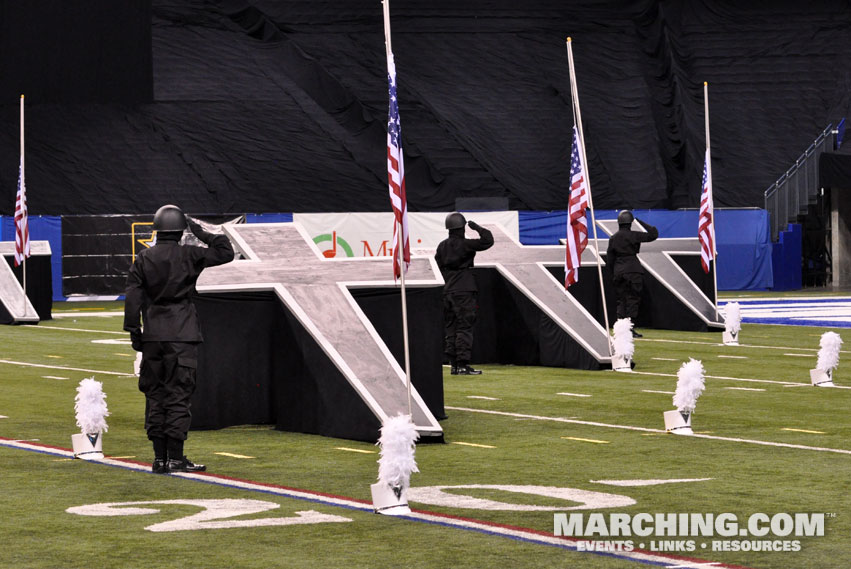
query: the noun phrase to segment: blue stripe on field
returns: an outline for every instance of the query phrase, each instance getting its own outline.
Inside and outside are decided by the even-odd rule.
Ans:
[[[460,523],[454,525],[450,520],[445,521],[429,520],[406,516],[394,516],[406,520],[451,528],[464,530],[497,537],[508,538],[517,541],[559,548],[580,553],[585,553],[625,560],[646,565],[659,566],[669,566],[680,561],[675,557],[665,561],[638,559],[615,552],[593,551],[579,551],[574,544],[564,544],[552,543],[537,539],[533,535],[528,537],[511,535],[492,530],[465,526]],[[329,501],[333,499],[321,496],[309,497],[291,494],[297,490],[290,491],[285,488],[248,488],[239,485],[239,481],[232,481],[225,479],[217,479],[214,474],[198,478],[178,476],[176,477],[185,480],[240,490],[266,494],[351,510],[366,512],[371,512],[373,507],[366,505],[362,507],[350,504],[341,504]],[[29,448],[23,448],[9,443],[17,441],[0,441],[1,447],[69,458],[66,453],[46,448],[41,449]],[[129,465],[125,466],[120,464],[89,461],[88,464],[99,464],[115,468],[148,474],[160,477],[165,475],[152,473]],[[461,521],[479,522],[473,519],[465,520],[461,517]],[[245,480],[244,483],[257,484],[263,484]],[[340,496],[341,501],[348,499]],[[524,528],[517,528],[520,532]]]

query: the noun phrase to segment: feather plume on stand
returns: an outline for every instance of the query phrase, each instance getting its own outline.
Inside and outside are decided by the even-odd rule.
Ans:
[[[832,374],[834,370],[838,367],[840,350],[843,341],[839,334],[829,331],[821,336],[816,369],[810,371],[812,385],[826,387],[830,387],[834,386]]]
[[[667,431],[676,434],[693,435],[691,424],[691,415],[695,409],[697,400],[705,387],[704,369],[700,360],[691,359],[679,368],[677,385],[673,399],[673,404],[677,409],[673,411],[668,411],[663,414]]]
[[[632,359],[635,347],[632,332],[633,324],[630,318],[621,318],[614,323],[613,328],[612,348],[614,353],[612,360],[612,367],[614,371],[630,372],[634,366]]]
[[[72,442],[74,449],[75,457],[87,459],[98,459],[103,458],[102,447],[102,433],[109,431],[105,418],[109,415],[102,386],[102,383],[90,378],[85,378],[79,383],[75,400],[76,425],[82,430],[80,434],[72,435]]]
[[[740,305],[736,301],[725,304],[724,311],[725,331],[723,335],[723,343],[729,345],[738,345],[738,334],[741,329],[741,322],[742,318]]]
[[[392,515],[410,513],[404,494],[410,483],[411,474],[418,471],[415,459],[415,448],[419,435],[409,415],[400,414],[384,421],[380,431],[380,437],[377,443],[380,447],[378,483],[371,485],[375,512]]]

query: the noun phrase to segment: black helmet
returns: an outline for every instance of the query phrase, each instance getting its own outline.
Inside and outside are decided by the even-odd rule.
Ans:
[[[619,226],[631,226],[634,219],[632,212],[628,210],[622,210],[618,215],[617,220]]]
[[[455,229],[459,229],[465,227],[466,223],[466,219],[462,214],[457,212],[454,212],[446,216],[445,225],[446,229],[450,230]]]
[[[165,232],[182,231],[187,228],[187,222],[184,214],[181,209],[173,205],[165,205],[158,209],[154,217],[153,228],[155,230]]]

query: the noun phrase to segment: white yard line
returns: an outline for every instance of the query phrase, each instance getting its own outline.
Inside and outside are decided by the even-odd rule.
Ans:
[[[719,342],[703,342],[679,340],[657,339],[642,338],[635,341],[640,342],[657,342],[664,343],[687,344],[691,344],[723,347],[723,344]],[[809,348],[782,346],[772,346],[745,344],[741,344],[737,347],[745,348],[768,349],[797,350],[811,352],[817,352],[819,348]],[[851,351],[845,350],[841,350],[840,353],[851,354]]]
[[[68,318],[102,317],[109,317],[124,316],[124,312],[115,311],[103,312],[84,312],[52,312],[52,317],[57,319]]]
[[[447,406],[446,409],[452,410],[528,419],[584,425],[644,432],[649,433],[666,433],[665,430],[623,425],[611,424],[589,421],[574,420],[565,418],[541,416],[517,413]],[[725,437],[696,433],[689,436],[714,440],[743,443],[821,452],[828,452],[851,455],[851,450],[820,447],[739,438]]]
[[[16,329],[37,330],[41,329],[69,331],[93,333],[114,334],[129,336],[129,332],[118,331],[102,330],[84,329],[60,327],[56,326],[48,326],[39,324],[35,326],[21,326]]]
[[[78,371],[82,372],[120,376],[132,376],[132,373],[122,373],[109,371],[70,367],[29,363],[30,362],[23,362],[7,360],[0,360],[0,364],[16,365],[20,366],[40,368],[51,369],[57,369],[71,371]]]
[[[716,376],[706,375],[705,379],[716,379],[733,381],[750,382],[777,384],[785,386],[810,386],[812,383],[804,383],[787,381],[769,380],[749,378],[739,378],[723,376]],[[677,377],[677,374],[670,374],[651,372],[637,372],[633,370],[632,373],[644,375],[648,375],[666,377]],[[843,386],[835,385],[834,388],[845,389],[851,389],[851,386]]]

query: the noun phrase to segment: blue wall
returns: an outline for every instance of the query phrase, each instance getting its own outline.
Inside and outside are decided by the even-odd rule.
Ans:
[[[729,290],[766,289],[774,287],[772,263],[772,250],[768,222],[768,212],[760,209],[715,209],[715,228],[718,254],[717,263],[719,290]],[[519,216],[520,242],[530,245],[557,244],[565,237],[566,223],[566,211],[542,212],[520,211]],[[662,238],[697,237],[698,210],[632,210],[637,217],[657,227]],[[613,219],[617,217],[617,210],[594,211],[596,219]],[[588,222],[591,228],[589,211]],[[606,237],[601,231],[600,236]]]
[[[30,215],[28,221],[30,240],[44,240],[49,241],[51,250],[51,262],[53,301],[65,300],[62,294],[62,247],[61,218],[57,216],[38,216]],[[0,241],[15,241],[14,217],[10,216],[0,216]]]

